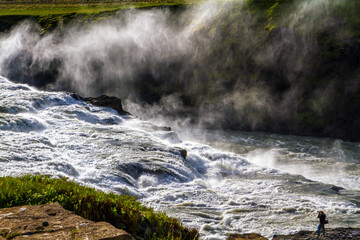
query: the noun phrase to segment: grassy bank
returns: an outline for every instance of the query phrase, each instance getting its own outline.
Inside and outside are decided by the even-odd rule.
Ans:
[[[157,0],[129,1],[102,1],[100,2],[96,0],[82,1],[78,0],[68,1],[57,0],[47,1],[4,1],[0,0],[0,32],[9,30],[20,22],[26,19],[32,20],[40,25],[42,34],[52,30],[58,26],[69,22],[75,20],[84,24],[88,24],[100,20],[114,16],[118,11],[133,8],[171,7],[175,7],[176,8],[186,4],[193,4],[201,1],[199,0]]]
[[[143,1],[139,2],[131,1],[122,2],[106,3],[92,3],[88,4],[78,3],[61,3],[55,4],[49,3],[43,4],[45,3],[29,4],[31,3],[19,4],[21,3],[5,4],[0,2],[0,16],[36,16],[57,15],[68,14],[72,13],[87,14],[92,14],[101,12],[114,11],[122,9],[130,8],[134,7],[139,8],[161,6],[181,5],[187,3],[183,0],[169,0],[167,1]]]
[[[0,208],[6,208],[14,206],[29,205],[36,205],[54,202],[60,203],[64,208],[73,212],[85,218],[95,221],[106,221],[118,228],[123,229],[131,234],[137,239],[198,239],[198,234],[197,230],[184,227],[178,220],[169,217],[164,213],[157,213],[152,209],[144,206],[133,197],[125,195],[118,195],[111,193],[107,194],[88,187],[81,186],[64,178],[59,179],[55,179],[45,176],[26,176],[22,177],[4,177],[0,178]]]

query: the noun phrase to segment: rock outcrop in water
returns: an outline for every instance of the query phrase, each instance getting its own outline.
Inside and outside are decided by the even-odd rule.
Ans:
[[[71,96],[72,97],[76,100],[80,100],[86,102],[95,106],[106,107],[111,108],[117,111],[119,115],[131,115],[131,114],[123,109],[121,99],[111,96],[102,95],[97,97],[88,97],[86,98],[74,93],[72,93]]]
[[[0,239],[75,239],[81,239],[96,240],[100,239],[105,240],[135,240],[132,236],[123,230],[117,229],[110,224],[105,222],[94,222],[83,218],[65,209],[58,203],[52,203],[44,205],[13,207],[12,208],[0,209]]]
[[[114,97],[103,95],[101,96],[96,97],[92,97],[84,98],[79,96],[81,100],[96,106],[107,107],[111,108],[117,111],[119,115],[131,115],[130,113],[126,111],[122,108],[122,104],[121,99]]]

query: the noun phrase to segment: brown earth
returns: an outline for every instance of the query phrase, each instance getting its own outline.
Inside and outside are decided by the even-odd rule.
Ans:
[[[110,224],[105,222],[94,222],[83,218],[65,209],[59,203],[51,203],[46,205],[11,207],[13,208],[0,209],[0,240],[7,239],[13,239],[17,240],[24,239],[31,240],[44,239],[71,240],[69,239],[84,240],[135,240],[132,236],[123,230],[117,229]]]

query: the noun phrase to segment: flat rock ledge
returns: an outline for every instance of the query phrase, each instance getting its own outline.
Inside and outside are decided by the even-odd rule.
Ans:
[[[326,233],[325,236],[321,235],[317,238],[317,234],[314,229],[314,231],[301,231],[295,234],[289,235],[277,235],[273,236],[272,240],[338,240],[342,239],[347,240],[360,240],[360,228],[336,228],[334,229],[326,229]],[[268,239],[256,234],[232,234],[226,239],[229,240],[264,240]]]
[[[31,206],[24,206],[0,209],[0,240],[7,239],[25,239],[30,240],[45,239],[70,240],[68,239],[85,240],[135,240],[129,233],[114,227],[110,224],[105,222],[94,222],[83,218],[65,209],[59,203],[50,203],[50,204]]]

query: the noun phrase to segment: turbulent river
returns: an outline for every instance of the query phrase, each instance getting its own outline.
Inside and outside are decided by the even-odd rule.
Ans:
[[[149,122],[139,120],[133,117],[119,116],[112,108],[96,107],[75,99],[69,93],[39,91],[26,85],[12,83],[4,78],[0,78],[0,176],[16,176],[24,174],[43,174],[55,176],[64,176],[82,184],[104,190],[133,195],[145,204],[179,219],[188,226],[198,228],[203,239],[225,239],[227,234],[237,232],[256,232],[268,237],[278,234],[286,234],[301,230],[315,230],[317,222],[317,210],[323,209],[329,217],[329,227],[360,227],[360,143],[345,142],[338,140],[241,132],[192,130],[174,131],[163,131]],[[186,149],[188,154],[184,160],[179,149]]]

